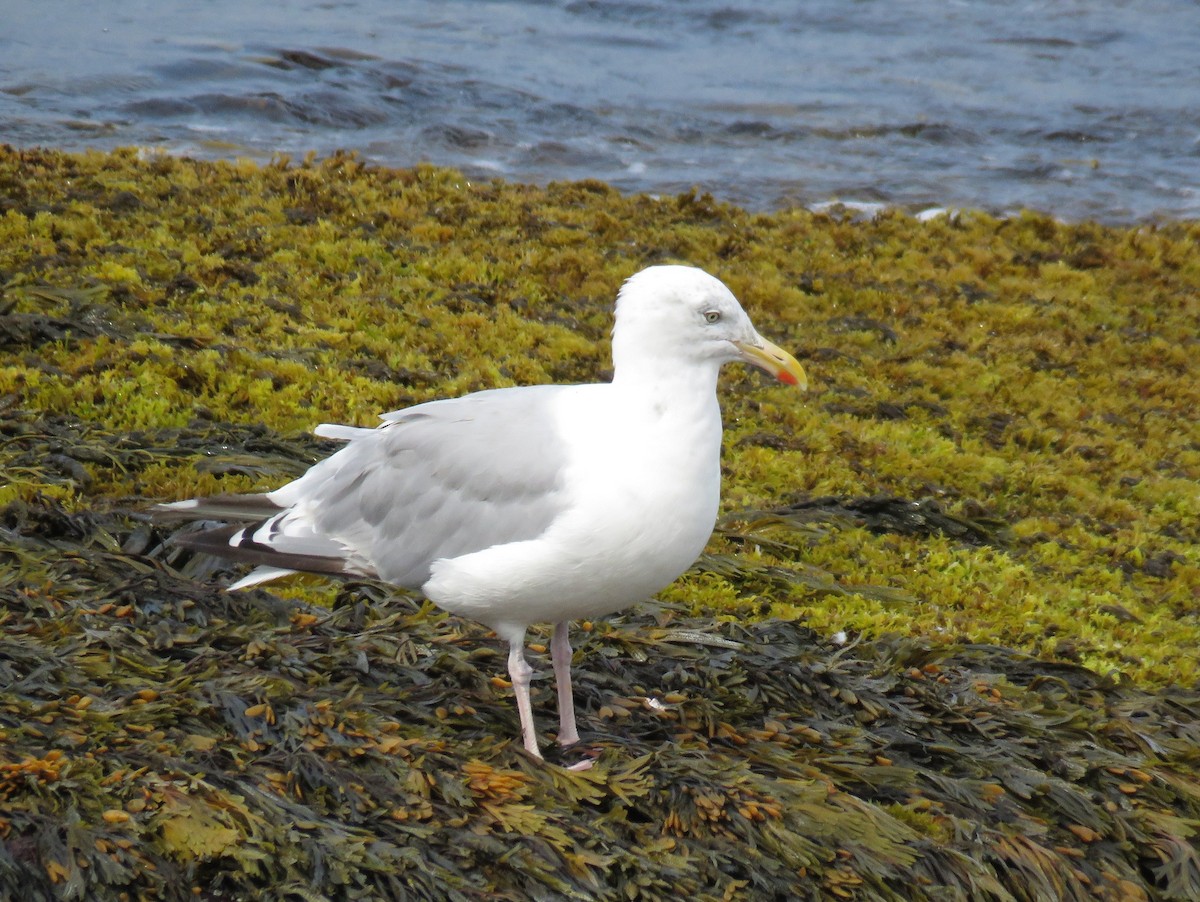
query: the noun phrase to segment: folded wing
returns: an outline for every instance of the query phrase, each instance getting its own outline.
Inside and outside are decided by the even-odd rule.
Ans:
[[[576,386],[534,386],[481,392],[461,398],[433,402],[384,415],[384,424],[375,430],[322,425],[317,434],[346,441],[346,446],[291,483],[270,493],[242,496],[225,495],[157,507],[158,513],[244,521],[250,525],[231,526],[181,537],[181,544],[260,566],[237,586],[249,585],[295,571],[378,577],[398,585],[418,589],[428,578],[433,561],[540,536],[565,507],[561,481],[567,450],[556,429],[554,409]]]

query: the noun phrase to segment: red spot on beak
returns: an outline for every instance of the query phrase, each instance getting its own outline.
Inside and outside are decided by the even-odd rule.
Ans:
[[[778,380],[786,384],[793,385],[798,385],[798,379],[788,371],[780,371],[777,375]]]

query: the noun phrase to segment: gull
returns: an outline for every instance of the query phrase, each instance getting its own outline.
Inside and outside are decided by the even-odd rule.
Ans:
[[[218,496],[157,505],[157,514],[234,521],[233,525],[179,536],[180,545],[257,566],[229,588],[244,588],[298,572],[375,578],[422,594],[442,609],[484,623],[509,645],[508,666],[526,751],[541,759],[530,699],[531,668],[524,655],[526,631],[534,623],[553,623],[551,657],[557,692],[560,746],[579,742],[571,681],[570,621],[604,616],[642,600],[670,584],[698,558],[712,533],[719,507],[722,424],[717,395],[718,370],[727,362],[749,362],[788,384],[806,388],[805,372],[795,358],[760,335],[730,290],[717,278],[690,266],[665,265],[646,268],[628,279],[618,293],[612,337],[613,377],[609,383],[507,387],[429,402],[385,414],[375,429],[323,424],[313,432],[346,445],[280,489],[260,494]]]

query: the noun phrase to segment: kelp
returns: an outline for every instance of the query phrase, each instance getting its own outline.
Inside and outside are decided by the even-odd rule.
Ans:
[[[923,536],[941,534],[972,545],[1006,545],[1007,524],[998,517],[972,517],[948,514],[935,499],[914,500],[881,495],[861,498],[828,496],[795,502],[786,508],[762,514],[760,518],[795,526],[819,522],[841,523],[866,529],[875,534],[890,533]],[[741,513],[738,517],[745,519],[749,514]]]
[[[586,753],[597,756],[592,769],[578,773],[533,761],[521,749],[499,640],[482,628],[373,583],[345,583],[330,610],[282,600],[263,590],[234,594],[184,576],[195,562],[127,512],[71,514],[52,501],[11,504],[0,517],[3,623],[0,641],[0,894],[23,899],[143,898],[652,899],[683,892],[696,898],[1043,899],[1190,899],[1199,894],[1200,692],[1175,688],[1151,692],[1068,663],[1053,664],[991,645],[937,646],[897,635],[835,643],[790,620],[720,624],[661,603],[578,630],[575,671]],[[552,722],[553,686],[538,678],[533,698],[543,723]],[[154,553],[121,552],[147,527]]]
[[[559,899],[563,898],[1188,899],[1197,898],[1199,598],[1195,351],[1200,272],[1195,223],[1121,228],[966,213],[922,224],[896,213],[862,221],[792,210],[754,215],[698,195],[626,198],[599,182],[533,186],[472,183],[445,169],[372,169],[349,156],[258,166],[120,153],[76,155],[0,149],[0,896],[27,898]],[[698,565],[659,597],[605,622],[577,624],[575,669],[584,743],[555,762],[596,756],[582,773],[531,762],[521,751],[500,642],[483,629],[373,582],[297,581],[230,595],[225,564],[184,552],[143,513],[152,501],[277,487],[335,448],[306,432],[319,421],[371,424],[377,411],[495,385],[605,378],[612,295],[622,278],[644,265],[673,259],[699,264],[727,280],[765,333],[804,359],[813,384],[807,397],[734,370],[726,374],[725,514]],[[553,692],[544,665],[533,695],[540,724],[553,723]]]

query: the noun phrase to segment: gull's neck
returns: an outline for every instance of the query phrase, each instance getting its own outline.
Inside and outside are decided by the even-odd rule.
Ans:
[[[612,384],[617,390],[653,400],[683,405],[715,401],[720,364],[716,361],[679,360],[668,357],[639,355],[635,356],[614,356],[614,373]]]

